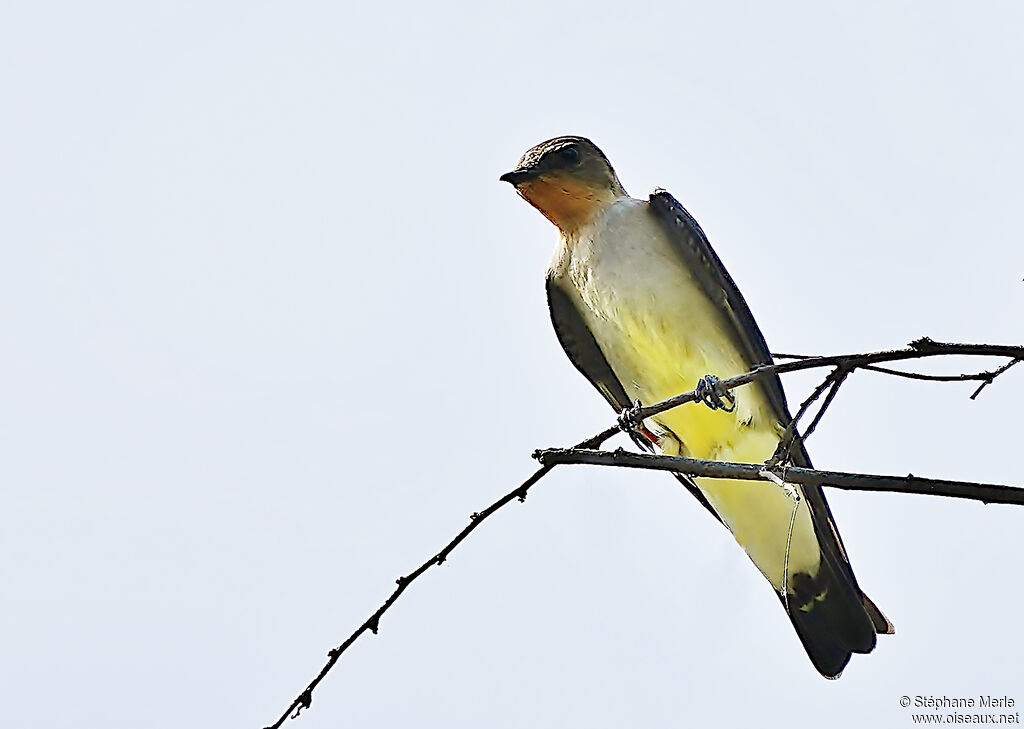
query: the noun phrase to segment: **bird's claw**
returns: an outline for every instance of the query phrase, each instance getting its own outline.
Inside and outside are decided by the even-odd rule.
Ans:
[[[729,390],[722,386],[722,382],[717,376],[709,374],[699,380],[695,389],[697,397],[700,401],[712,410],[722,410],[726,412],[734,412],[736,405],[736,400]]]
[[[642,408],[642,404],[640,400],[636,400],[632,406],[622,410],[618,418],[618,423],[619,427],[623,432],[630,433],[634,432],[641,423],[640,412]]]

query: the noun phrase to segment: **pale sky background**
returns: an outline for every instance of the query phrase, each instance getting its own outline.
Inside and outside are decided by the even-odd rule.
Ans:
[[[532,449],[573,443],[613,423],[613,413],[569,364],[550,329],[542,285],[556,231],[498,179],[529,145],[566,132],[591,136],[607,153],[633,195],[668,187],[701,222],[776,351],[835,353],[899,346],[917,337],[1003,343],[1024,342],[1024,255],[1020,218],[1024,196],[1024,7],[1019,3],[676,4],[544,3],[84,3],[0,2],[0,368],[0,701],[6,727],[262,727],[277,717],[340,642],[391,592],[395,580],[449,540],[469,516],[533,472]],[[412,586],[374,635],[360,640],[317,691],[312,708],[289,727],[489,727],[912,726],[899,696],[1005,694],[1022,703],[1024,509],[906,495],[827,492],[860,582],[898,627],[870,656],[856,656],[836,683],[818,677],[771,589],[725,531],[667,475],[565,466],[474,534],[444,566]],[[1020,483],[1024,371],[1012,371],[972,403],[970,386],[917,383],[857,374],[809,444],[819,467]],[[818,376],[786,378],[790,400],[799,402]],[[944,372],[998,363],[946,363]]]

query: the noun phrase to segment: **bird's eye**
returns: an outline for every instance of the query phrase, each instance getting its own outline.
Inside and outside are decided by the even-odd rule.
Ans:
[[[561,160],[565,163],[572,166],[580,163],[580,155],[578,149],[574,146],[568,146],[559,150],[558,154]]]

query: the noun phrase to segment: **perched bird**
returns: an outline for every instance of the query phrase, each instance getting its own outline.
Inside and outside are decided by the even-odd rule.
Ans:
[[[725,380],[773,359],[745,301],[694,218],[667,191],[657,190],[645,201],[628,196],[605,155],[586,137],[563,136],[540,143],[523,154],[515,169],[500,177],[557,227],[561,234],[547,274],[546,287],[551,318],[558,338],[573,364],[617,411],[624,412],[636,404],[649,405],[695,388],[701,381],[714,392],[712,374]],[[868,653],[876,646],[876,633],[894,633],[893,626],[858,586],[821,487],[677,476],[724,524],[777,592],[815,668],[827,678],[837,678],[853,652]],[[774,374],[720,396],[718,410],[694,403],[667,411],[639,423],[636,436],[644,444],[670,455],[754,463],[766,462],[775,453],[790,415],[780,379]],[[795,465],[811,467],[802,442],[796,441],[791,459]]]

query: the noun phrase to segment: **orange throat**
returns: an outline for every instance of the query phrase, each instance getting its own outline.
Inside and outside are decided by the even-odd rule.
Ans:
[[[520,183],[518,190],[519,194],[538,210],[564,233],[570,233],[587,224],[610,203],[614,201],[615,195],[610,189],[595,187],[579,181],[562,177],[546,175]]]

